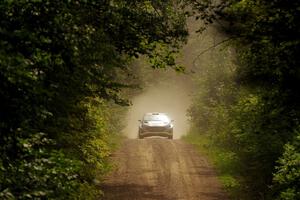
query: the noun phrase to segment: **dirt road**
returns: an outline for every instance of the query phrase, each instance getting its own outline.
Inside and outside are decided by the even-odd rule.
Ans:
[[[209,165],[206,160],[195,151],[194,147],[179,140],[170,140],[162,138],[148,138],[143,140],[133,139],[125,140],[121,148],[114,154],[113,158],[117,166],[116,170],[107,177],[102,187],[105,193],[105,200],[196,200],[225,200],[227,199],[218,181],[214,171]]]

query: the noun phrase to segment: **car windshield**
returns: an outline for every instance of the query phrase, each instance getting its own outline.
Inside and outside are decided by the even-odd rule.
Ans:
[[[161,121],[168,122],[171,120],[167,117],[169,116],[158,114],[160,115],[145,115],[144,117],[144,121]]]

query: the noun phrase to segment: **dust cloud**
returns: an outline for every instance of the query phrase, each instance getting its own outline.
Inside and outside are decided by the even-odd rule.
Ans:
[[[161,112],[168,113],[170,117],[174,120],[174,139],[178,139],[182,136],[188,133],[190,124],[189,123],[189,119],[187,115],[187,110],[191,104],[193,96],[196,90],[195,79],[201,78],[200,72],[204,65],[210,65],[217,53],[209,50],[204,56],[200,54],[208,49],[209,49],[222,39],[218,35],[216,30],[212,28],[201,34],[196,33],[202,23],[192,19],[188,20],[189,37],[186,45],[182,48],[181,53],[176,62],[186,68],[186,74],[180,74],[176,73],[172,70],[156,70],[151,72],[154,81],[152,81],[144,88],[143,92],[132,99],[132,106],[128,109],[126,127],[123,132],[129,139],[137,138],[138,134],[138,128],[139,124],[138,120],[142,118],[143,114],[149,112]]]
[[[189,128],[189,121],[187,116],[186,111],[190,105],[191,97],[189,88],[185,88],[186,84],[183,78],[177,77],[176,78],[166,83],[162,82],[152,85],[146,89],[143,93],[135,97],[132,101],[132,105],[128,112],[127,117],[127,126],[124,131],[125,135],[129,138],[137,138],[139,124],[138,120],[141,119],[144,113],[151,112],[163,112],[168,114],[170,118],[174,120],[174,126],[173,135],[174,139],[179,139],[182,135],[186,134]]]

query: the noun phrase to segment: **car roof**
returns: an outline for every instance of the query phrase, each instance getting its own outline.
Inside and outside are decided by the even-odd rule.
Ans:
[[[153,112],[151,113],[147,113],[144,115],[168,115],[165,113]]]
[[[159,121],[170,121],[170,117],[165,113],[160,113],[154,112],[156,113],[146,113],[143,118],[143,119],[148,121],[148,120],[152,121],[150,120]]]

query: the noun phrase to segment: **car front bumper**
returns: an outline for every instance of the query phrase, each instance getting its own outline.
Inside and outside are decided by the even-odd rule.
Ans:
[[[163,136],[168,137],[173,135],[173,128],[167,127],[148,127],[144,128],[139,128],[139,135],[144,137],[149,136]]]

